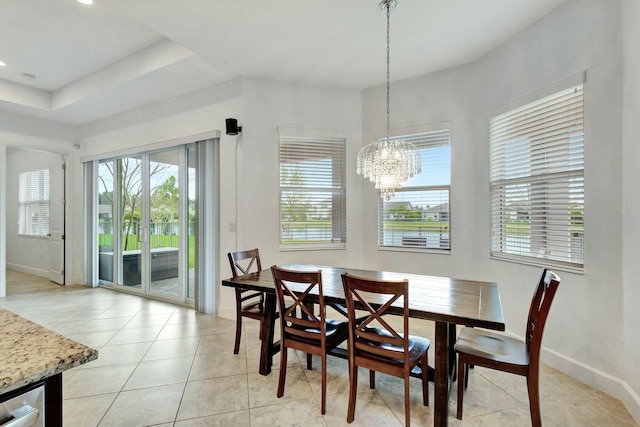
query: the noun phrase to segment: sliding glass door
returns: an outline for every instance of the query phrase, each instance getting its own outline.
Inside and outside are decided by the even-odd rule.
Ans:
[[[179,147],[100,161],[98,171],[98,267],[100,283],[122,290],[187,303],[193,303],[194,294],[195,236],[194,216],[196,163],[194,159],[195,151],[193,144]]]

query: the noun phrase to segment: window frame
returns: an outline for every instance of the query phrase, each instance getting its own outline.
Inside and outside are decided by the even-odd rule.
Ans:
[[[585,214],[584,199],[585,195],[584,168],[585,139],[584,124],[584,80],[579,83],[575,81],[558,86],[516,106],[510,106],[509,111],[489,117],[490,221],[490,258],[498,260],[537,266],[551,267],[577,273],[584,273],[584,220]],[[497,127],[511,126],[523,117],[529,120],[536,120],[536,125],[528,128],[520,125],[517,133],[510,133],[508,139],[497,135]],[[513,216],[514,210],[507,207],[517,202],[524,207],[515,210],[516,223],[519,218],[525,227],[528,222],[528,234],[522,233],[521,226],[516,227]],[[517,227],[522,235],[521,242],[507,240]],[[556,128],[550,126],[551,121]]]
[[[45,238],[50,236],[50,197],[51,175],[49,168],[45,168],[31,171],[20,172],[18,182],[18,235],[24,237],[30,237]],[[44,218],[33,221],[36,214],[43,214]]]
[[[346,249],[347,234],[346,215],[346,151],[347,143],[346,132],[338,131],[294,128],[278,126],[278,200],[279,250],[285,251],[335,249]],[[326,209],[330,211],[330,239],[320,238],[314,239],[313,236],[326,235],[326,231],[315,234],[305,240],[289,243],[283,238],[287,229],[291,232],[292,228],[284,223],[285,211],[283,201],[284,193],[294,194],[310,193],[316,193],[312,196],[312,202],[319,206],[319,202],[330,200]],[[326,155],[334,156],[340,168],[337,172],[333,170],[333,166],[327,171],[322,166],[314,168],[310,166],[308,170],[303,169],[302,174],[317,176],[318,181],[311,185],[282,185],[283,162],[290,161],[304,161],[305,156],[311,158]],[[302,208],[306,219],[308,208]],[[322,209],[317,208],[315,214],[320,215]],[[320,195],[325,193],[329,195],[322,200]],[[325,144],[331,144],[337,147],[325,146],[321,148]],[[294,210],[300,207],[292,204]],[[304,235],[308,237],[308,228]],[[291,145],[288,150],[284,145]]]
[[[390,137],[397,139],[413,140],[423,138],[426,146],[421,149],[421,161],[423,165],[421,174],[427,173],[430,169],[424,165],[430,158],[422,150],[447,146],[449,147],[448,158],[448,184],[444,183],[429,185],[407,185],[403,184],[402,188],[395,191],[395,196],[389,201],[385,201],[382,197],[378,197],[377,245],[379,250],[390,251],[415,252],[442,254],[451,254],[451,211],[451,167],[452,163],[451,154],[451,148],[453,136],[453,127],[452,122],[444,122],[435,124],[390,130]],[[443,239],[442,230],[436,231],[426,231],[426,233],[440,233],[437,237],[437,244],[430,244],[435,240],[423,237],[421,232],[419,236],[401,236],[403,239],[400,244],[385,244],[384,232],[386,219],[385,214],[385,204],[394,202],[398,197],[411,192],[437,192],[442,190],[447,192],[446,202],[448,206],[445,236]],[[448,142],[445,144],[436,144],[437,139],[445,138]],[[378,132],[376,136],[380,139],[386,138],[386,134]],[[428,147],[431,138],[433,146]],[[437,134],[444,135],[438,138]]]

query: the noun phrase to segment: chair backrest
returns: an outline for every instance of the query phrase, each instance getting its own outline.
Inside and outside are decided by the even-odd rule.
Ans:
[[[349,348],[356,355],[364,353],[371,355],[387,358],[404,360],[404,366],[408,369],[408,323],[408,280],[395,281],[377,280],[359,277],[344,273],[342,278],[349,321]],[[401,298],[403,299],[403,323],[402,330],[397,330],[383,318],[391,305]],[[364,320],[360,323],[356,322],[355,309],[365,311]],[[378,329],[377,333],[370,332],[372,328]],[[396,349],[402,349],[402,354]]]
[[[325,307],[323,296],[321,270],[315,271],[298,271],[281,268],[274,265],[271,269],[279,305],[282,335],[283,339],[287,337],[298,338],[305,340],[319,340],[323,347],[326,342]],[[319,307],[318,315],[310,308],[317,303]],[[309,297],[316,288],[318,299]],[[312,329],[319,330],[321,333],[307,331]]]
[[[544,269],[532,299],[529,312],[526,330],[526,342],[529,349],[530,359],[530,364],[538,364],[543,333],[549,311],[561,279],[555,273],[548,269]]]
[[[260,271],[262,270],[259,253],[259,249],[251,249],[251,250],[227,253],[232,273],[232,277],[235,278],[241,275],[246,274],[252,271]],[[255,266],[254,270],[251,269]]]

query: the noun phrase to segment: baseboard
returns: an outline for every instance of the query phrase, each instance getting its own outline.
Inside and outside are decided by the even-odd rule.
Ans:
[[[236,316],[236,311],[235,306],[230,308],[231,307],[225,307],[219,306],[218,309],[218,317],[224,318],[227,319],[235,320]]]
[[[542,346],[541,359],[542,363],[570,376],[587,385],[603,392],[621,401],[626,408],[638,423],[640,423],[640,397],[626,381],[550,349]],[[510,336],[521,339],[518,335],[507,332]]]
[[[542,362],[547,365],[572,377],[621,401],[636,421],[640,423],[640,397],[626,381],[588,365],[549,349],[543,346],[542,351]]]
[[[43,277],[48,278],[49,272],[48,270],[44,270],[31,267],[7,262],[6,266],[8,270],[9,269],[29,274],[31,274]]]

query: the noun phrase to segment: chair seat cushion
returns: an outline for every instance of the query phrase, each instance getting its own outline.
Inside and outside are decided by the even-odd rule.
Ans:
[[[525,366],[529,364],[529,355],[525,342],[502,334],[475,328],[465,327],[460,332],[454,349],[459,352],[513,365],[520,365]]]
[[[341,322],[330,319],[325,319],[325,323],[326,343],[328,348],[330,349],[335,347],[344,341],[348,335],[348,322]],[[290,328],[295,329],[302,330],[308,333],[318,334],[318,339],[310,339],[303,337],[297,336],[295,340],[302,341],[306,341],[312,343],[318,343],[320,339],[320,329],[314,328],[303,327],[299,325],[294,325]]]
[[[430,340],[423,337],[410,335],[408,338],[408,344],[409,362],[411,365],[415,364],[430,347]],[[384,343],[377,342],[360,338],[359,343],[381,348],[397,352],[399,356],[398,358],[388,358],[377,355],[372,355],[373,357],[392,361],[398,364],[404,364],[403,355],[404,349],[400,346]],[[376,334],[387,337],[392,337],[392,335],[386,330],[374,328],[365,328],[366,332]]]

